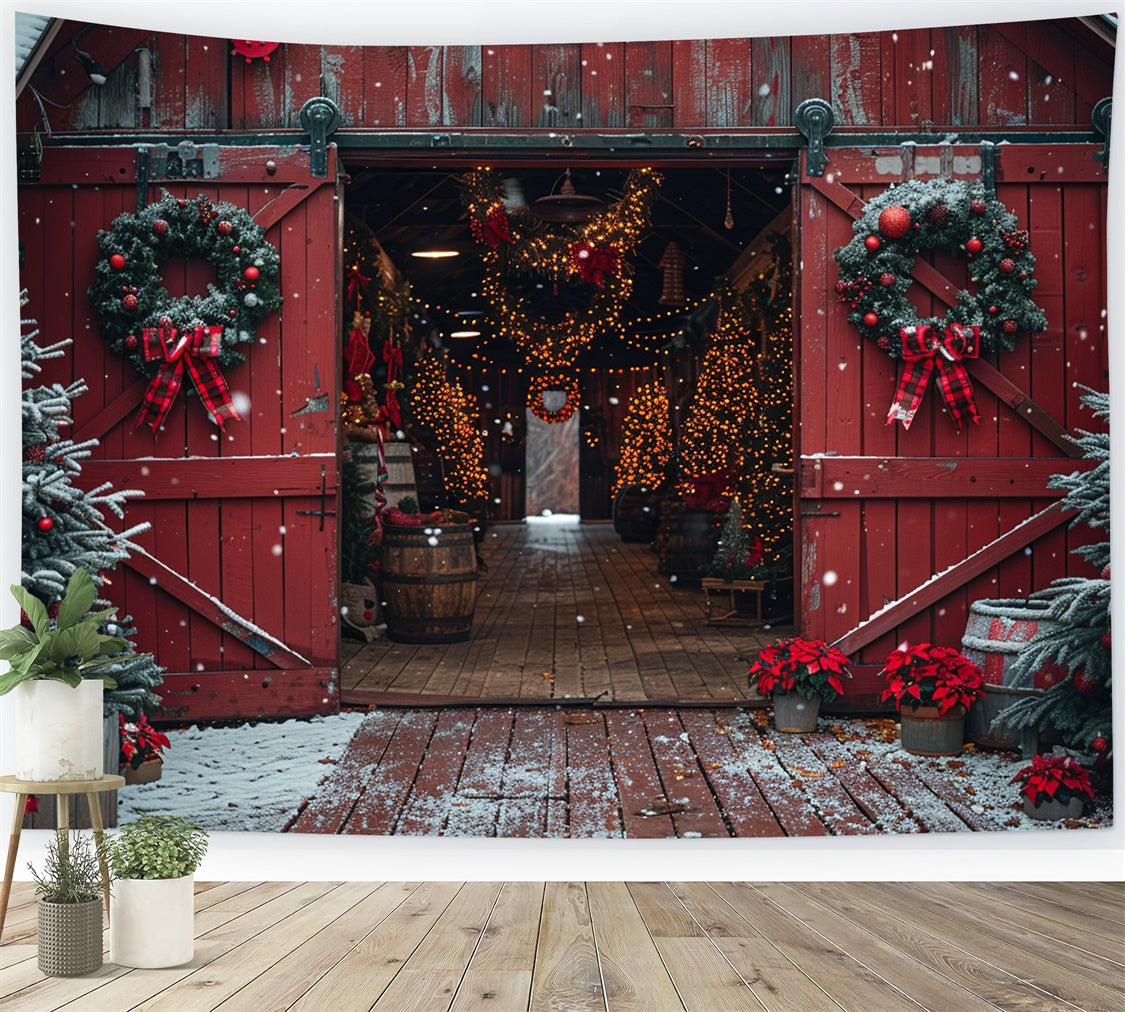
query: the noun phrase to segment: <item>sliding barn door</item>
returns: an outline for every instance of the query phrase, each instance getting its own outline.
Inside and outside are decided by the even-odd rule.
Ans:
[[[959,646],[969,603],[976,599],[1020,597],[1086,565],[1069,553],[1087,535],[1069,531],[1048,477],[1084,466],[1066,433],[1100,426],[1079,402],[1082,387],[1107,388],[1105,224],[1106,174],[1092,144],[1007,144],[995,147],[996,196],[1018,217],[1037,260],[1035,299],[1049,321],[1044,333],[1020,336],[1014,351],[974,360],[969,369],[982,423],[957,432],[933,380],[910,430],[884,424],[903,367],[847,323],[847,309],[836,294],[835,249],[849,242],[865,202],[900,180],[932,177],[979,178],[983,169],[979,147],[828,148],[829,162],[822,176],[812,176],[802,164],[798,216],[800,269],[797,273],[797,534],[801,584],[800,621],[805,634],[839,642],[852,655],[877,664],[903,639]],[[911,295],[921,316],[942,315],[968,281],[964,259],[941,255],[916,264]]]
[[[73,438],[100,440],[80,479],[89,488],[103,481],[145,493],[129,507],[126,523],[148,521],[152,528],[138,539],[141,549],[113,574],[105,595],[135,618],[137,643],[165,668],[164,716],[193,719],[303,714],[337,711],[336,438],[339,229],[335,151],[330,149],[327,177],[312,177],[307,149],[202,146],[189,151],[157,148],[45,148],[38,182],[20,188],[19,204],[24,283],[44,339],[73,336],[73,347],[49,372],[48,379],[85,378],[90,391],[75,402]],[[159,432],[135,425],[146,381],[103,340],[87,294],[98,255],[97,232],[121,214],[160,197],[162,189],[189,199],[201,193],[248,210],[280,253],[281,309],[266,318],[245,348],[248,361],[224,373],[244,418],[217,429],[196,396],[181,393]],[[162,270],[165,286],[173,296],[204,291],[215,270],[205,261],[168,261]]]

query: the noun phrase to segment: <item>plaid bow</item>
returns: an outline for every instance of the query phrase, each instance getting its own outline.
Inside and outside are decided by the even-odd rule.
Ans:
[[[232,402],[229,390],[217,362],[221,349],[222,326],[198,326],[181,334],[173,327],[143,328],[142,352],[146,361],[163,361],[158,372],[146,389],[135,428],[146,422],[155,433],[174,403],[182,384],[185,365],[204,405],[221,430],[226,419],[242,420]]]
[[[907,364],[887,417],[887,425],[901,419],[906,430],[910,427],[936,364],[943,396],[958,431],[962,429],[963,419],[967,416],[979,426],[979,418],[968,373],[963,363],[963,359],[979,357],[979,326],[966,327],[953,323],[940,335],[934,327],[926,326],[905,328],[900,331],[904,360]]]

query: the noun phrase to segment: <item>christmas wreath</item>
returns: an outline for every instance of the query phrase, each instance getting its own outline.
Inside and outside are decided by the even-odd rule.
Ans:
[[[988,195],[981,182],[930,180],[897,184],[869,202],[853,227],[854,239],[833,254],[839,266],[838,295],[850,308],[848,319],[894,358],[903,356],[899,333],[905,328],[929,326],[942,331],[951,324],[980,327],[980,351],[989,352],[1013,349],[1017,333],[1041,331],[1047,326],[1045,316],[1032,300],[1035,260],[1029,249],[1029,235],[1003,203]],[[907,297],[916,255],[933,249],[969,258],[974,292],[963,290],[945,317],[922,318]]]
[[[264,231],[245,210],[228,203],[214,203],[202,193],[192,200],[177,198],[165,192],[159,201],[114,219],[109,230],[98,231],[100,257],[95,267],[95,280],[88,290],[102,333],[115,352],[126,357],[141,374],[151,378],[136,425],[147,423],[155,432],[171,409],[187,372],[213,420],[222,428],[226,419],[239,419],[222,371],[246,361],[239,346],[250,342],[261,319],[280,305],[277,250],[264,239]],[[207,259],[215,268],[217,284],[208,284],[208,294],[173,298],[162,284],[161,267],[172,259]]]
[[[528,407],[538,418],[547,423],[560,423],[569,419],[577,409],[580,391],[577,377],[565,374],[538,374],[530,378],[527,401]],[[557,391],[565,393],[566,401],[555,410],[548,408],[544,401],[544,395],[549,391]]]
[[[964,417],[979,422],[964,359],[1013,348],[1018,333],[1045,330],[1046,318],[1030,297],[1036,284],[1028,234],[1004,204],[988,194],[980,181],[928,180],[897,184],[869,202],[853,227],[854,239],[833,253],[840,269],[836,291],[849,310],[848,320],[893,358],[902,358],[908,363],[886,421],[902,420],[908,429],[933,371],[938,370],[942,393],[958,430]],[[967,257],[973,290],[959,290],[956,304],[942,317],[921,317],[907,296],[917,255],[931,250]]]
[[[549,226],[527,208],[508,212],[499,173],[487,168],[471,171],[460,179],[462,199],[486,269],[481,291],[491,307],[499,335],[510,339],[534,373],[527,404],[545,421],[560,422],[573,415],[574,405],[554,413],[545,411],[540,400],[543,388],[563,388],[577,394],[577,382],[567,378],[560,384],[558,378],[571,372],[581,351],[604,329],[613,325],[632,289],[632,268],[625,256],[648,227],[651,207],[662,180],[659,173],[648,167],[630,171],[621,199],[582,224],[556,224]]]
[[[100,257],[95,267],[95,280],[88,290],[102,333],[115,352],[126,357],[139,372],[152,378],[160,368],[160,360],[144,354],[143,330],[165,327],[184,332],[198,326],[222,328],[217,365],[225,369],[245,362],[245,356],[238,346],[250,342],[259,323],[282,303],[278,285],[279,256],[276,248],[264,240],[264,229],[243,209],[226,202],[215,203],[202,194],[190,200],[164,193],[161,199],[136,212],[123,214],[98,233]],[[161,268],[170,259],[206,259],[215,267],[216,283],[208,285],[208,294],[173,298],[162,285]]]

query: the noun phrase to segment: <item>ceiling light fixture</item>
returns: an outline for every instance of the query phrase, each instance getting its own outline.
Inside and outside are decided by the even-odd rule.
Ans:
[[[463,339],[473,338],[481,336],[481,331],[474,329],[464,329],[451,332],[449,336],[452,338]]]
[[[444,249],[435,249],[431,250],[421,250],[410,252],[412,257],[423,259],[445,259],[459,256],[460,252],[456,250]]]
[[[571,178],[569,168],[566,168],[559,192],[536,199],[528,209],[541,220],[573,223],[586,221],[594,214],[604,209],[604,202],[595,196],[576,194]]]

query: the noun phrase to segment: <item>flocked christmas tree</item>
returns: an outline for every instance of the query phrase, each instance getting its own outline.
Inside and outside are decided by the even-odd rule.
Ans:
[[[716,553],[707,571],[707,575],[730,581],[759,579],[763,577],[762,563],[763,559],[763,548],[761,539],[744,526],[743,510],[739,500],[736,496],[728,507],[720,534]]]
[[[60,435],[60,428],[70,425],[71,400],[87,391],[82,379],[64,387],[60,384],[34,385],[42,360],[60,357],[71,342],[69,338],[41,347],[36,342],[35,320],[21,322],[22,428],[22,504],[23,510],[21,584],[53,610],[53,606],[61,597],[72,573],[80,567],[88,571],[99,586],[110,582],[105,574],[129,555],[130,538],[148,528],[146,523],[118,533],[106,525],[106,511],[122,519],[128,498],[142,494],[135,491],[115,490],[107,483],[87,491],[72,483],[82,472],[81,461],[89,457],[96,439],[77,443]],[[117,682],[117,688],[105,692],[106,715],[121,712],[130,720],[158,708],[161,698],[152,691],[161,683],[161,672],[149,654],[138,654],[130,647],[117,662],[100,670]],[[112,617],[104,632],[127,639],[135,633],[130,616],[119,619]],[[21,306],[27,304],[26,294],[21,294]]]
[[[655,490],[663,484],[672,450],[669,408],[669,401],[662,380],[657,380],[639,387],[631,398],[623,423],[620,457],[616,468],[614,492],[629,485]]]
[[[1105,533],[1105,540],[1074,550],[1102,572],[1098,578],[1070,578],[1054,581],[1048,590],[1031,596],[1048,601],[1039,630],[1016,656],[1006,676],[1015,684],[1031,684],[1035,673],[1052,664],[1067,668],[1067,677],[1048,688],[1043,695],[1022,699],[1001,713],[999,719],[1006,728],[1057,729],[1067,747],[1093,752],[1100,759],[1108,758],[1112,750],[1109,543],[1110,505],[1110,441],[1108,433],[1081,432],[1084,457],[1098,461],[1093,470],[1052,477],[1050,486],[1067,490],[1063,505],[1078,512],[1071,526],[1086,524]],[[1109,395],[1092,392],[1082,398],[1100,420],[1109,421]]]

